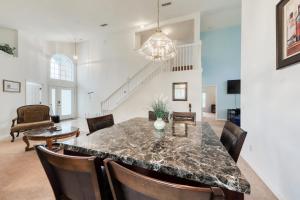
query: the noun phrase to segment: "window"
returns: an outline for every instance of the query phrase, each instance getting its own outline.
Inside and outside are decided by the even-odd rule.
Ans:
[[[207,98],[206,93],[203,92],[202,95],[202,108],[206,108],[206,96]]]
[[[51,57],[50,72],[50,78],[52,79],[68,81],[74,81],[74,65],[72,61],[66,56],[57,54]]]

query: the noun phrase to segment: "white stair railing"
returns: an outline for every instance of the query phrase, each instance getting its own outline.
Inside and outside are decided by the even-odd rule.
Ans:
[[[197,69],[199,68],[200,56],[200,51],[201,45],[198,43],[194,43],[192,44],[188,44],[177,46],[177,53],[176,57],[170,60],[170,71],[184,71]]]
[[[108,98],[101,102],[101,114],[103,115],[111,113],[114,109],[127,99],[134,91],[159,74],[165,67],[166,62],[151,62],[146,65],[125,83],[111,94]]]

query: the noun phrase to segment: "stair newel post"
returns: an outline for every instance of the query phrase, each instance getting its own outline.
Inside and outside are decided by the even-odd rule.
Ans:
[[[180,51],[180,66],[179,64],[180,68],[179,71],[181,71],[181,66],[183,66],[183,49],[181,46]]]
[[[192,45],[189,49],[189,66],[192,66],[193,65],[192,61],[193,57],[192,54],[193,50],[193,46]]]
[[[197,54],[196,58],[197,62],[197,69],[200,69],[201,65],[201,61],[200,57],[201,51],[201,45],[200,44],[196,46],[197,50]]]
[[[183,68],[184,68],[184,67],[186,64],[186,51],[187,47],[184,46],[183,49],[183,54],[182,52],[183,56],[183,66],[182,64]],[[183,70],[184,70],[185,69],[183,69]]]
[[[196,58],[197,60],[196,55],[197,53],[196,46],[193,46],[192,49],[192,56],[193,68],[196,69],[197,67],[197,63]]]

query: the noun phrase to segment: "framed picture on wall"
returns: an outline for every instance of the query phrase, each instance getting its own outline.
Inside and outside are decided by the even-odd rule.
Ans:
[[[3,80],[3,92],[7,92],[20,93],[21,91],[21,82],[11,81],[7,80]]]
[[[276,11],[277,37],[277,70],[295,63],[300,62],[300,0],[281,0],[277,5]]]
[[[187,101],[187,96],[188,86],[187,82],[180,82],[178,83],[173,83],[173,101]]]

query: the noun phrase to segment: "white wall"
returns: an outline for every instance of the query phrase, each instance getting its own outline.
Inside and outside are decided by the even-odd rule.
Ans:
[[[119,122],[135,117],[148,117],[148,111],[151,110],[151,103],[156,99],[162,96],[168,100],[168,109],[170,113],[174,111],[181,112],[189,112],[189,103],[193,104],[192,105],[192,112],[197,112],[197,120],[201,120],[201,86],[202,88],[201,79],[201,74],[200,70],[193,70],[195,71],[172,72],[165,72],[160,74],[145,85],[143,86],[132,96],[124,103],[113,112],[115,120]],[[188,101],[172,101],[172,82],[188,82]]]
[[[113,33],[102,38],[98,37],[94,38],[89,41],[81,43],[79,46],[78,75],[78,112],[80,117],[90,116],[99,114],[101,101],[108,97],[111,93],[122,85],[130,77],[140,69],[148,62],[134,50],[134,31],[124,31],[117,33]],[[90,92],[95,92],[91,95],[89,95]]]
[[[239,26],[241,23],[241,6],[239,2],[239,5],[230,6],[225,9],[223,8],[215,10],[212,10],[208,12],[204,12],[201,16],[201,31],[204,32],[222,29],[229,27]]]
[[[26,99],[25,95],[26,91],[25,84],[26,80],[42,84],[43,88],[42,97],[42,101],[44,104],[48,104],[48,83],[54,83],[49,80],[49,76],[50,59],[53,54],[58,53],[64,54],[72,58],[74,47],[74,43],[64,43],[48,42],[28,32],[20,31],[18,33],[18,57],[14,57],[0,51],[0,67],[1,65],[0,74],[1,87],[0,94],[0,138],[9,135],[9,130],[11,125],[11,121],[16,115],[16,110],[17,108],[26,104]],[[2,80],[4,79],[21,82],[21,93],[7,93],[2,91]]]
[[[79,46],[78,75],[78,113],[80,117],[84,117],[98,115],[101,109],[101,102],[110,95],[123,84],[139,70],[143,68],[149,61],[139,54],[136,49],[135,33],[143,30],[124,30],[120,32],[108,33],[103,36],[97,36],[85,42],[82,42]],[[193,19],[195,24],[194,29],[195,35],[194,33],[196,43],[200,41],[200,13],[195,13],[191,15],[175,18],[161,23],[162,26],[179,22]],[[155,24],[146,27],[147,30],[155,27]],[[201,80],[201,73],[198,78]],[[94,93],[89,95],[90,92]]]
[[[255,171],[281,200],[294,200],[299,199],[300,193],[299,187],[300,175],[299,171],[300,165],[300,147],[299,143],[300,139],[300,132],[298,123],[300,122],[300,81],[299,77],[300,71],[300,63],[296,64],[281,70],[276,70],[276,21],[275,8],[279,0],[242,0],[242,7],[242,87],[241,92],[242,126],[248,133],[242,154]]]
[[[0,51],[0,67],[1,65],[0,74],[1,87],[0,94],[0,138],[9,135],[9,129],[11,124],[11,120],[16,116],[16,108],[20,106],[25,105],[25,80],[28,80],[40,83],[46,86],[47,82],[47,71],[48,61],[45,55],[45,42],[33,37],[29,34],[24,32],[19,32],[19,38],[18,42],[19,50],[19,57],[14,57]],[[22,83],[21,93],[4,93],[2,90],[2,80],[4,79],[18,81]],[[44,102],[47,102],[46,94],[44,92],[43,97]]]

